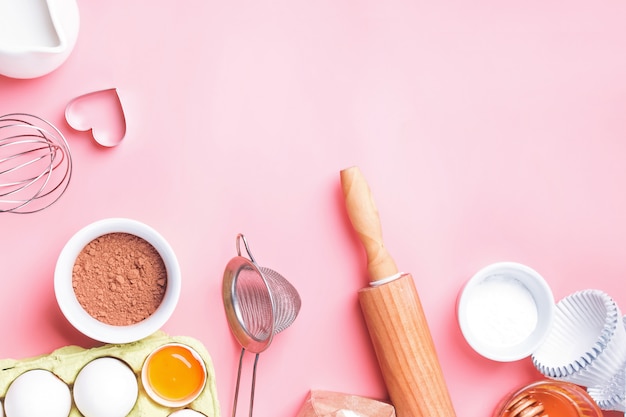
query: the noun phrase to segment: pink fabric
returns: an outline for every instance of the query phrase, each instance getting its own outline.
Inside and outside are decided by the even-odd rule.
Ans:
[[[65,242],[84,225],[106,217],[128,217],[147,223],[166,237],[179,257],[183,278],[180,303],[164,330],[173,335],[189,335],[202,340],[214,359],[223,415],[230,415],[239,349],[226,324],[221,297],[222,270],[235,253],[235,234],[244,232],[259,263],[283,274],[301,292],[303,309],[294,324],[278,336],[259,361],[255,415],[294,416],[312,388],[385,399],[386,394],[357,302],[356,291],[367,283],[363,253],[348,223],[339,186],[339,170],[358,164],[369,181],[381,215],[386,244],[400,268],[415,277],[457,413],[464,417],[487,417],[506,392],[540,377],[529,360],[501,365],[478,356],[463,340],[455,318],[455,299],[464,282],[482,267],[498,260],[525,263],[544,276],[558,299],[576,290],[593,287],[606,291],[624,306],[626,227],[626,31],[624,2],[460,2],[370,1],[115,1],[80,1],[81,28],[75,49],[60,69],[38,79],[19,80],[0,77],[0,114],[26,111],[51,120],[67,137],[75,164],[68,192],[52,207],[33,215],[1,215],[0,357],[29,357],[69,344],[96,345],[67,324],[55,302],[52,280],[56,259]],[[80,95],[117,87],[126,115],[126,134],[120,146],[105,149],[94,142],[89,133],[73,130],[64,120],[65,105]],[[249,384],[242,384],[239,412],[245,414]],[[251,354],[243,366],[251,369]]]

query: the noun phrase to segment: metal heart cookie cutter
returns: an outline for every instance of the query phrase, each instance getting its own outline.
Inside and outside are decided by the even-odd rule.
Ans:
[[[126,135],[126,118],[118,90],[115,88],[111,88],[92,92],[76,97],[67,104],[65,111],[65,117],[68,124],[75,130],[88,132],[90,131],[93,138],[99,145],[106,147],[113,147],[119,145]]]

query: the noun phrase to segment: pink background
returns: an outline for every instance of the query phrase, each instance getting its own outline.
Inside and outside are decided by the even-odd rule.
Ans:
[[[458,416],[485,417],[508,391],[540,377],[530,362],[496,363],[480,357],[466,345],[455,320],[455,299],[464,282],[479,269],[495,261],[519,261],[539,271],[551,286],[557,299],[582,288],[601,288],[626,307],[624,249],[626,245],[626,76],[626,4],[620,1],[588,2],[315,1],[80,1],[81,28],[76,48],[62,67],[47,76],[26,81],[0,77],[0,113],[29,112],[51,120],[67,136],[74,160],[73,178],[65,196],[54,206],[33,215],[1,215],[0,356],[19,358],[42,354],[67,344],[98,345],[75,331],[63,318],[54,298],[52,280],[56,259],[66,241],[80,228],[102,218],[121,216],[146,222],[166,237],[178,255],[184,280],[179,307],[164,328],[169,334],[194,336],[206,345],[214,361],[223,416],[230,415],[239,347],[231,335],[224,316],[220,292],[223,268],[235,252],[235,234],[245,233],[260,264],[278,270],[298,288],[304,303],[293,327],[278,335],[259,361],[255,416],[294,416],[312,387],[380,398],[386,395],[356,300],[357,290],[366,284],[364,256],[349,226],[339,186],[339,170],[358,164],[369,181],[381,215],[387,245],[401,269],[414,274]],[[76,96],[111,87],[119,88],[129,127],[123,143],[112,150],[97,146],[86,133],[72,130],[64,120],[65,105]],[[239,415],[247,414],[248,385],[242,386]]]

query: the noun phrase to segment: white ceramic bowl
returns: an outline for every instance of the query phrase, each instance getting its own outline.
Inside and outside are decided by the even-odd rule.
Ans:
[[[476,352],[489,359],[504,362],[515,361],[531,355],[544,340],[551,326],[555,308],[552,291],[543,278],[534,270],[524,265],[512,262],[500,262],[488,266],[480,270],[466,283],[459,296],[457,304],[457,317],[463,335],[468,343]]]
[[[0,15],[6,18],[0,28],[0,74],[8,77],[24,79],[40,77],[53,71],[64,63],[74,48],[78,35],[80,23],[80,16],[76,0],[46,0],[44,1],[18,1],[0,2]]]
[[[57,261],[54,277],[54,286],[56,298],[61,311],[70,323],[78,330],[90,338],[107,343],[126,343],[136,341],[150,335],[160,329],[171,316],[177,304],[180,295],[181,279],[180,269],[177,259],[173,250],[166,240],[155,230],[143,223],[134,220],[122,218],[110,218],[95,222],[78,231],[64,246]],[[77,256],[88,243],[103,235],[116,232],[133,234],[149,242],[158,252],[162,258],[166,267],[167,279],[166,290],[161,304],[153,314],[142,321],[135,324],[123,326],[112,325],[101,322],[84,310],[74,293],[72,285],[72,272]]]

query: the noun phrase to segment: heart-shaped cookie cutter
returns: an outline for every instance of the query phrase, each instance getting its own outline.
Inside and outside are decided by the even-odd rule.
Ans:
[[[125,137],[126,131],[126,120],[121,100],[117,88],[106,89],[90,92],[77,97],[70,101],[67,105],[65,111],[65,117],[68,124],[74,129],[80,131],[91,131],[92,138],[100,145],[106,147],[113,147],[119,145]]]

